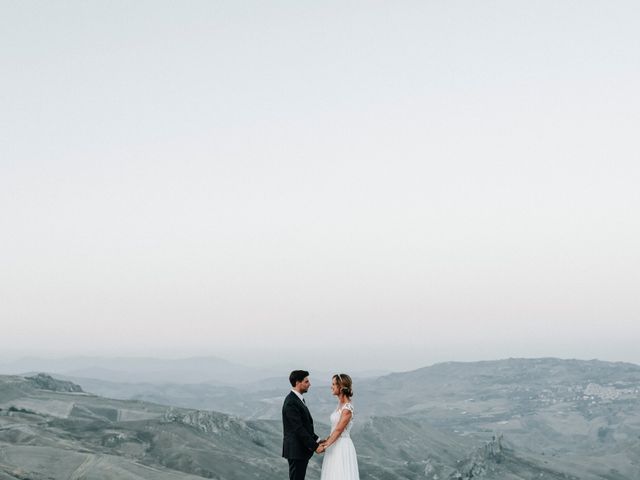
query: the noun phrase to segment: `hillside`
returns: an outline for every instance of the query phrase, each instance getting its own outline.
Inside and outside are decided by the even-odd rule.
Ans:
[[[81,392],[61,392],[43,389],[32,379],[12,376],[0,379],[0,470],[17,478],[78,478],[104,478],[109,476],[130,479],[157,478],[189,478],[184,472],[200,478],[238,479],[243,478],[269,479],[286,476],[285,464],[278,456],[279,445],[273,441],[279,436],[277,423],[265,421],[257,425],[221,413],[182,409],[143,402],[110,400]]]
[[[481,362],[447,362],[409,372],[396,373],[373,379],[356,380],[354,401],[361,422],[370,418],[399,417],[436,426],[445,433],[487,443],[500,434],[519,456],[531,456],[533,462],[581,478],[640,479],[640,367],[634,364],[542,358],[538,359],[511,359]],[[218,410],[245,418],[278,420],[284,384],[273,381],[273,387],[264,382],[230,388],[210,385],[140,385],[91,383],[91,388],[124,398],[131,397],[162,403],[174,403],[184,407]],[[326,421],[335,401],[312,371],[312,387],[307,396],[307,403],[317,419]],[[239,399],[230,403],[229,398]]]
[[[360,385],[360,409],[371,416],[392,410],[395,415],[405,418],[424,419],[441,428],[464,435],[487,439],[501,433],[517,451],[533,455],[555,469],[583,478],[640,479],[640,367],[634,364],[554,359],[510,359],[498,361],[466,363],[450,362],[409,372],[390,375]]]
[[[286,462],[280,457],[281,429],[279,421],[267,420],[249,421],[217,412],[180,408],[139,401],[112,400],[85,393],[78,386],[43,376],[32,378],[6,376],[0,378],[0,479],[95,479],[114,478],[130,480],[212,478],[220,480],[248,479],[271,480],[286,478]],[[404,419],[388,417],[375,417],[357,422],[354,434],[359,455],[362,478],[385,480],[416,479],[459,479],[478,478],[495,479],[538,478],[541,472],[548,478],[568,478],[530,459],[522,458],[497,438],[487,442],[445,432],[420,419]],[[311,464],[308,478],[318,478],[321,458],[316,456]],[[327,434],[327,426],[318,424],[318,432]]]

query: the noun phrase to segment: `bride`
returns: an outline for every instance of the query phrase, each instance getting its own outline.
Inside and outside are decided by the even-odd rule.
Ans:
[[[335,374],[332,379],[332,394],[338,397],[338,408],[330,415],[331,425],[331,435],[320,444],[325,454],[322,465],[321,480],[359,480],[359,473],[355,449],[349,434],[353,423],[353,415],[354,409],[351,403],[352,391],[352,380],[347,374]]]

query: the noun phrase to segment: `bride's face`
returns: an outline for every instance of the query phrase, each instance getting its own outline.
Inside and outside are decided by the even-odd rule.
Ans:
[[[332,395],[339,395],[340,389],[336,379],[334,378],[333,377],[331,387]]]

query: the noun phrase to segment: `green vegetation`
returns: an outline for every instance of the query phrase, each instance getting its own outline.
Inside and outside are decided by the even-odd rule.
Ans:
[[[35,414],[35,412],[31,410],[23,408],[19,408],[14,406],[10,406],[8,409],[8,412],[12,412],[30,414]]]

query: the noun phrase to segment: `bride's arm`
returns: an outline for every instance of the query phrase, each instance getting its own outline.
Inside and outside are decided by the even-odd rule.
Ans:
[[[323,444],[325,449],[334,443],[340,436],[348,424],[352,417],[352,413],[349,409],[344,409],[341,414],[340,419],[335,429],[331,433],[327,439]]]

